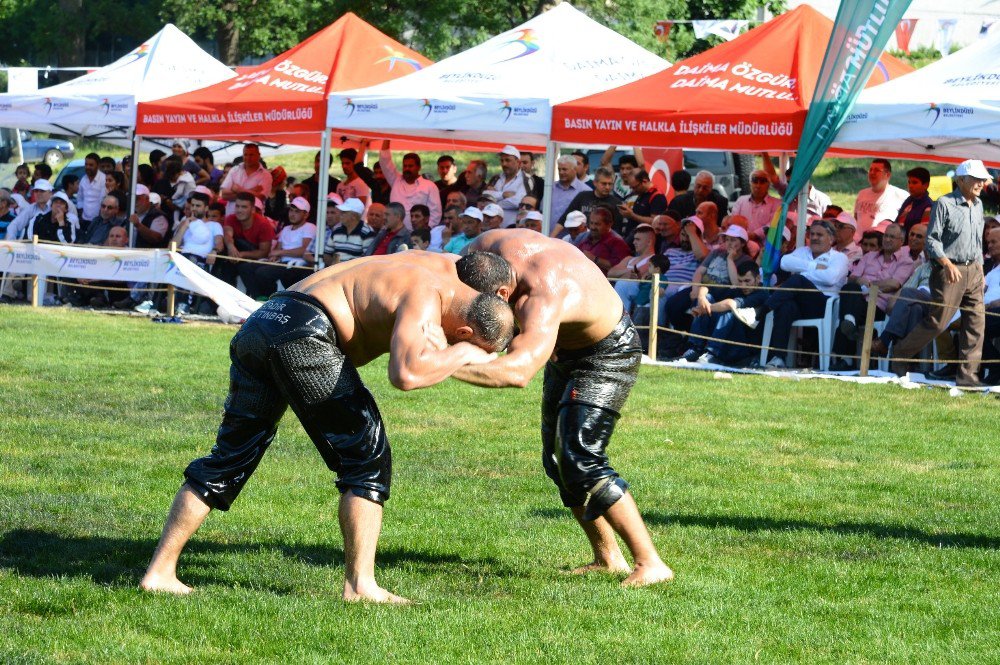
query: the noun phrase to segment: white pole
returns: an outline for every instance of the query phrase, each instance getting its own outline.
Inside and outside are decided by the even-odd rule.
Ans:
[[[796,240],[796,249],[805,246],[805,242],[806,228],[808,220],[808,213],[807,209],[808,203],[808,196],[810,188],[810,182],[806,181],[798,196],[797,217]]]
[[[135,214],[136,206],[136,196],[138,177],[138,164],[141,141],[141,137],[133,132],[131,159],[131,167],[132,173],[130,183],[129,214],[128,215],[129,219]],[[135,247],[136,239],[136,234],[135,225],[130,223],[129,228],[130,236],[129,247]]]
[[[546,143],[545,164],[545,176],[542,205],[543,221],[543,227],[542,232],[547,238],[550,234],[555,224],[555,220],[551,219],[552,207],[552,195],[553,187],[557,171],[556,164],[559,149],[558,143],[550,140]]]
[[[317,172],[318,183],[316,221],[317,232],[316,239],[316,270],[324,268],[323,255],[325,248],[326,216],[326,210],[329,180],[330,139],[331,131],[328,127],[322,132],[318,174]]]

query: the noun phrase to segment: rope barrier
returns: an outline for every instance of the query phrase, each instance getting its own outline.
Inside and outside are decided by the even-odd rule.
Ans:
[[[66,281],[51,277],[46,277],[46,282],[59,285],[100,290],[127,292],[131,292],[133,290],[128,287],[97,286],[93,285]],[[142,292],[168,292],[169,288],[163,287],[161,288],[143,288]]]

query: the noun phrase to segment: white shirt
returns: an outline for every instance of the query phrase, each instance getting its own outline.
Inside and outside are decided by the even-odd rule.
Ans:
[[[7,228],[6,240],[17,240],[24,237],[30,240],[33,235],[33,226],[35,218],[50,211],[51,209],[50,205],[40,206],[35,202],[21,210]]]
[[[82,218],[89,221],[97,218],[100,213],[100,206],[103,199],[106,195],[106,178],[104,173],[98,171],[94,179],[90,180],[85,172],[81,177],[79,181],[79,189],[77,193],[77,199],[80,204]]]
[[[865,232],[879,222],[885,219],[895,220],[903,203],[909,196],[908,192],[888,183],[884,190],[877,194],[870,187],[862,190],[858,193],[854,210],[854,216],[857,221],[856,240],[860,240]]]
[[[219,189],[232,189],[233,185],[238,185],[243,189],[251,189],[261,186],[263,192],[262,199],[269,195],[272,185],[272,178],[270,172],[262,166],[252,173],[247,172],[242,163],[231,169]],[[226,215],[235,214],[235,201],[227,201]]]
[[[380,151],[379,163],[386,181],[391,185],[390,201],[400,203],[405,209],[404,225],[408,230],[412,230],[409,213],[410,208],[414,205],[421,204],[428,206],[430,213],[429,226],[433,228],[440,223],[442,211],[440,193],[436,185],[431,181],[419,175],[413,184],[408,183],[401,177],[394,164],[389,150]]]
[[[762,235],[760,230],[768,228],[776,210],[780,207],[781,200],[767,194],[761,203],[753,201],[750,195],[745,195],[738,198],[731,211],[731,215],[740,215],[746,217],[749,222],[748,234],[752,237]]]
[[[801,247],[782,257],[780,263],[782,269],[794,273],[800,274],[814,284],[824,295],[829,296],[837,295],[847,280],[849,269],[849,262],[846,255],[833,249],[815,258],[810,247]]]
[[[303,246],[303,240],[307,239],[311,241],[316,238],[317,229],[316,225],[309,222],[306,222],[296,229],[289,225],[284,227],[278,236],[279,248],[283,250],[296,249]],[[305,265],[305,261],[301,258],[284,256],[279,260],[283,263],[293,265]]]
[[[984,284],[985,288],[983,301],[986,305],[1000,299],[1000,265],[996,266],[986,275]]]
[[[524,175],[519,168],[510,181],[505,181],[505,174],[501,173],[492,185],[493,189],[499,192],[498,203],[504,212],[503,227],[516,225],[516,218],[520,202],[527,193],[524,186]],[[509,191],[510,195],[506,195]]]

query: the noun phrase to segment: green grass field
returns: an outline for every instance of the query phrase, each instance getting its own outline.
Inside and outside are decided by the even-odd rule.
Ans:
[[[737,376],[730,381],[714,380],[710,373],[644,367],[610,449],[615,467],[629,480],[658,547],[678,576],[672,585],[628,591],[612,576],[574,577],[564,571],[587,561],[586,543],[539,467],[538,380],[523,391],[489,391],[451,382],[408,394],[388,385],[384,360],[361,370],[380,403],[394,449],[394,483],[378,557],[378,576],[386,587],[419,602],[407,608],[349,605],[340,601],[343,560],[332,478],[294,417],[287,418],[274,445],[232,512],[210,516],[181,559],[180,576],[197,590],[185,598],[143,594],[137,587],[186,463],[210,449],[227,385],[227,343],[236,329],[217,325],[160,326],[144,320],[71,311],[0,307],[0,663],[635,662],[1000,662],[1000,473],[998,469],[996,400],[976,397],[949,398],[944,391]]]

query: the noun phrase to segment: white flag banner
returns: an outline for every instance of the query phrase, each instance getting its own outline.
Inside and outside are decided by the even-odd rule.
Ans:
[[[738,37],[742,30],[749,25],[749,20],[694,20],[692,23],[696,39],[703,39],[710,35],[714,35],[730,41]]]
[[[30,274],[58,278],[79,278],[130,283],[164,283],[208,297],[219,306],[219,315],[225,320],[245,319],[261,305],[237,289],[209,274],[177,252],[165,250],[143,250],[5,241],[0,241],[0,271],[12,274]]]
[[[957,24],[957,19],[938,19],[938,32],[935,38],[935,46],[943,57],[950,54],[955,28]]]

